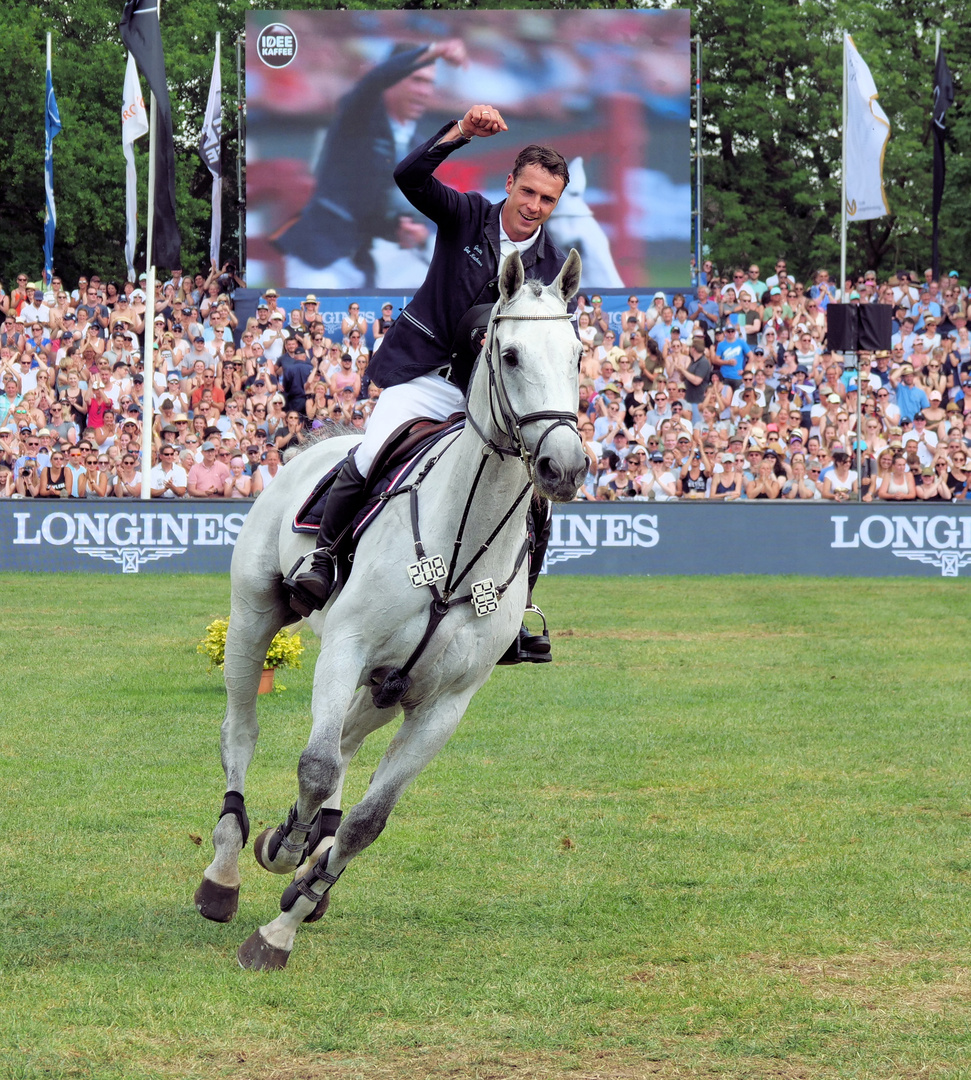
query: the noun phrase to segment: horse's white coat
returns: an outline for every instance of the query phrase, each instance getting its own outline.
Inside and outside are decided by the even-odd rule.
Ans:
[[[609,239],[585,199],[587,182],[582,157],[575,157],[568,165],[570,180],[547,223],[547,228],[555,244],[561,249],[576,248],[582,257],[581,287],[589,289],[623,288],[624,284],[612,256]]]
[[[349,582],[327,608],[308,620],[322,645],[314,679],[311,734],[299,764],[298,820],[310,823],[320,806],[339,808],[345,770],[367,734],[389,721],[397,709],[377,710],[367,684],[373,670],[403,665],[425,632],[431,595],[428,588],[412,588],[405,567],[415,559],[408,495],[394,498],[360,540]],[[402,701],[403,719],[362,800],[346,814],[334,840],[326,868],[336,875],[379,834],[397,800],[453,733],[471,700],[519,629],[527,597],[526,564],[521,565],[494,613],[479,618],[470,603],[452,607],[411,672],[413,683]],[[312,538],[291,532],[291,519],[315,481],[349,449],[347,437],[321,442],[292,460],[255,504],[237,540],[232,566],[232,597],[225,666],[228,705],[222,728],[222,758],[228,790],[244,791],[245,775],[255,748],[257,689],[266,648],[289,614],[280,579],[313,544]],[[510,318],[497,322],[495,358],[517,417],[543,409],[574,413],[578,392],[578,342],[570,320],[527,321]],[[470,424],[453,441],[420,490],[420,529],[426,552],[450,560],[460,518],[485,448]],[[519,458],[490,454],[470,513],[458,566],[461,570],[514,502],[527,481],[527,470]],[[542,495],[563,501],[573,496],[586,468],[576,428],[539,419],[524,427],[525,443],[534,450],[547,428],[540,455],[555,464],[534,470],[533,482]],[[502,267],[500,312],[519,315],[563,314],[579,283],[580,260],[573,251],[555,283],[538,291],[523,283],[518,254]],[[521,505],[455,594],[467,596],[472,583],[491,577],[497,585],[511,577],[525,537],[525,504]],[[242,837],[236,818],[227,814],[214,831],[215,856],[204,876],[221,886],[238,886]],[[486,436],[501,444],[509,441],[492,422],[488,370],[480,359],[469,392],[469,411]],[[301,896],[291,909],[260,929],[266,943],[289,952],[300,923],[315,905]],[[295,869],[282,847],[273,866],[282,873]],[[513,350],[519,363],[508,363]]]

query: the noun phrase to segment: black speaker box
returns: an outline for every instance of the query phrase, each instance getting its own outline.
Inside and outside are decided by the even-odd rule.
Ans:
[[[859,321],[858,316],[859,306],[837,304],[832,302],[827,305],[827,341],[830,348],[837,352],[856,351],[857,346]]]
[[[892,304],[868,304],[858,307],[859,315],[858,351],[891,350],[892,324]]]
[[[827,340],[830,348],[836,352],[889,350],[891,346],[892,326],[892,306],[883,304],[849,305],[830,303],[827,308]]]

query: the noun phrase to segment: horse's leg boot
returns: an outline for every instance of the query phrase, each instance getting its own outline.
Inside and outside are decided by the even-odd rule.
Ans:
[[[337,566],[334,549],[339,537],[366,501],[365,479],[360,473],[352,456],[344,465],[330,488],[318,533],[317,548],[313,553],[309,569],[291,579],[284,579],[284,585],[290,589],[290,607],[305,618],[313,611],[322,609],[329,599],[337,582]]]

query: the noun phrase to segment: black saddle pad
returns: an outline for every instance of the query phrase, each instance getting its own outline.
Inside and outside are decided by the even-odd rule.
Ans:
[[[354,520],[353,534],[355,542],[377,516],[376,505],[380,503],[380,495],[392,488],[397,488],[406,478],[425,451],[445,436],[464,427],[464,414],[457,414],[442,423],[425,417],[408,423],[394,432],[376,458],[367,480],[369,499]],[[298,533],[317,533],[324,511],[329,490],[338,473],[351,454],[342,459],[321,478],[295,515],[291,530]]]

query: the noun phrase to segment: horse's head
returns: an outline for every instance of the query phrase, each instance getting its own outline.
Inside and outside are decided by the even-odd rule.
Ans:
[[[518,251],[504,260],[499,279],[500,299],[492,315],[487,339],[470,396],[470,418],[485,440],[501,451],[509,447],[524,461],[538,493],[557,502],[573,499],[586,473],[586,460],[577,430],[578,377],[581,348],[566,306],[579,287],[582,260],[573,249],[554,282],[547,287],[538,281],[527,281]],[[488,424],[481,423],[484,412],[479,395],[488,393]]]

